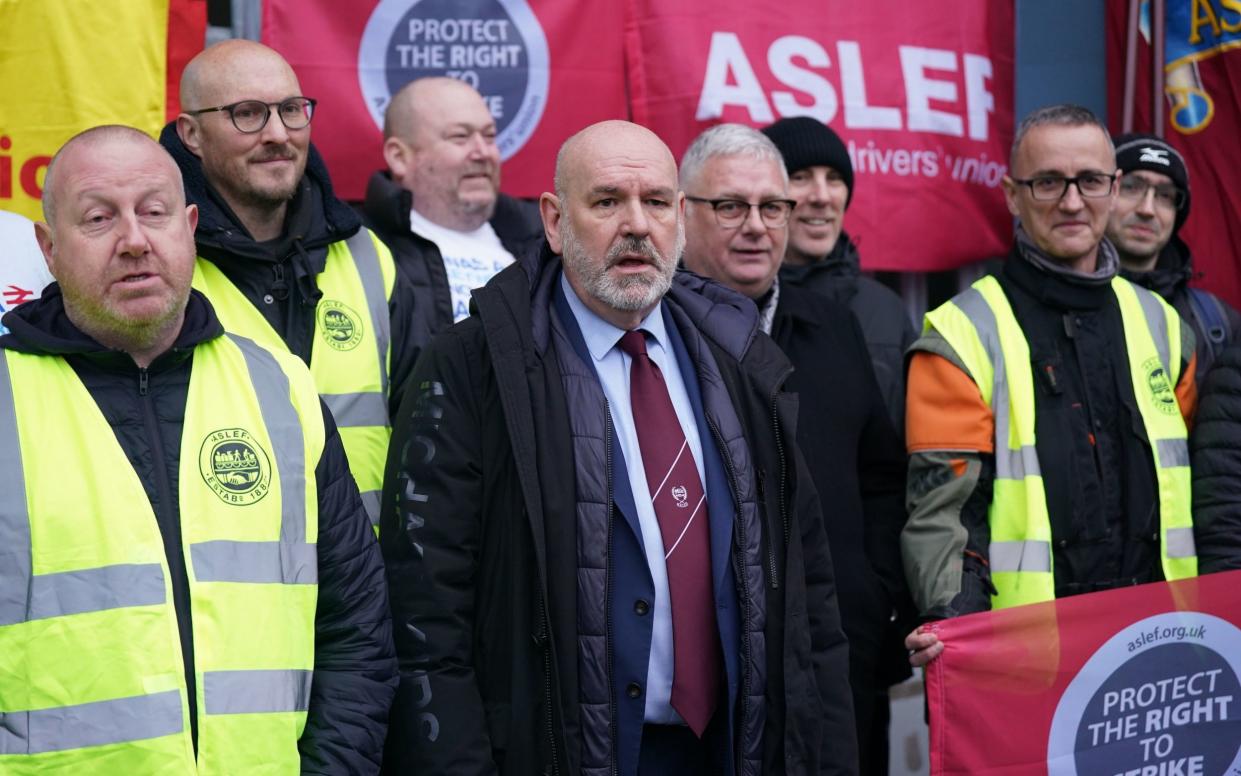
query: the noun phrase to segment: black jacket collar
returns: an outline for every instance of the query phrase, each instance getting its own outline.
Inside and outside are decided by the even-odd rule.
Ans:
[[[24,304],[4,315],[3,322],[10,332],[0,337],[0,348],[36,355],[81,356],[105,368],[134,369],[134,363],[129,354],[104,346],[82,331],[71,321],[65,311],[63,298],[58,284],[54,283],[46,288],[40,298]],[[207,298],[195,290],[191,290],[181,331],[171,349],[153,362],[152,369],[183,360],[198,345],[222,335],[224,330]]]
[[[1158,294],[1168,300],[1175,294],[1185,288],[1193,274],[1190,249],[1179,237],[1174,235],[1161,251],[1153,269],[1148,272],[1136,272],[1122,268],[1120,272],[1121,276]]]

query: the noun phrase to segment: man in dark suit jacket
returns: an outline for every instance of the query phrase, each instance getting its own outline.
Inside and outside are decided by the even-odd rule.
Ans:
[[[477,313],[438,336],[420,360],[390,460],[382,536],[403,673],[385,760],[395,772],[649,774],[857,773],[845,640],[840,628],[831,561],[818,502],[794,440],[795,400],[781,389],[791,367],[759,329],[756,310],[746,298],[691,273],[676,273],[684,205],[671,152],[655,135],[633,123],[614,121],[591,126],[569,140],[558,157],[555,192],[540,199],[547,240],[541,255],[528,254],[473,294]]]

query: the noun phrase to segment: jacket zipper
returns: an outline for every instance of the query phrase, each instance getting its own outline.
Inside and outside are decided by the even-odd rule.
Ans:
[[[536,635],[536,639],[543,651],[545,703],[545,718],[547,727],[551,760],[551,774],[559,774],[558,759],[552,704],[553,700],[553,688],[550,640],[550,625],[545,596],[540,594],[538,605],[539,621],[539,629]]]
[[[750,679],[750,657],[749,640],[745,633],[746,624],[750,618],[750,604],[748,588],[745,581],[744,566],[739,552],[734,557],[734,569],[740,594],[742,632],[741,636],[742,668],[741,719],[739,723],[742,730],[749,713]],[[736,539],[738,548],[744,547],[744,529],[741,517],[741,503],[734,464],[730,455],[722,454],[729,480],[737,519],[735,525]],[[707,416],[707,422],[719,450],[723,451],[727,450],[719,428],[711,418]],[[736,741],[734,771],[741,772],[743,759],[743,735],[739,734]]]
[[[605,397],[604,403],[605,415],[605,451],[606,507],[608,511],[607,536],[607,545],[605,559],[605,584],[604,595],[605,617],[605,638],[608,684],[610,739],[612,743],[610,750],[610,772],[616,776],[618,769],[616,753],[617,729],[617,707],[615,695],[614,672],[612,607],[609,603],[610,599],[612,566],[611,561],[614,508],[613,503],[612,454],[611,440],[612,434],[612,424],[609,403]]]
[[[777,403],[779,388],[772,391],[771,400],[773,432],[775,440],[779,465],[779,507],[783,531],[783,541],[786,549],[790,541],[790,522],[787,505],[787,484],[788,480],[787,463],[780,427]]]

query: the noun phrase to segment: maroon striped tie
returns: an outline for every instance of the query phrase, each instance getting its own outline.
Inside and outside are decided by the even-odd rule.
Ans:
[[[670,703],[695,734],[701,737],[718,703],[721,674],[721,658],[712,586],[709,527],[706,502],[697,467],[658,366],[647,355],[644,331],[626,331],[618,346],[631,357],[631,407],[652,502],[663,540],[670,596],[674,652],[674,672]]]

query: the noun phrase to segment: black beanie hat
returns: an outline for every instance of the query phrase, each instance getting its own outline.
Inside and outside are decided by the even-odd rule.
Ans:
[[[822,165],[837,170],[848,189],[846,208],[852,197],[854,185],[854,172],[846,146],[840,138],[830,127],[811,117],[799,117],[783,118],[761,130],[779,148],[789,174],[813,166]]]
[[[1190,193],[1187,168],[1183,158],[1178,151],[1165,141],[1155,136],[1137,133],[1131,133],[1114,137],[1117,166],[1121,171],[1126,173],[1136,170],[1145,170],[1164,174],[1170,178],[1176,187],[1184,193],[1185,200],[1183,207],[1178,210],[1174,224],[1173,235],[1178,232],[1188,216],[1190,204]]]

